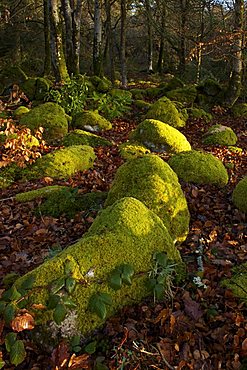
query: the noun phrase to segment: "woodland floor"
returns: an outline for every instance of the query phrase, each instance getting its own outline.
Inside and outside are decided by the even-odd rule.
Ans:
[[[26,343],[27,359],[16,369],[72,369],[94,369],[95,362],[99,363],[97,369],[176,369],[215,370],[219,369],[240,370],[247,369],[247,323],[246,306],[227,289],[220,286],[221,279],[231,276],[231,268],[247,260],[246,220],[243,214],[234,207],[231,200],[232,191],[237,182],[246,174],[247,162],[246,151],[247,137],[245,120],[234,119],[229,115],[217,115],[209,125],[201,120],[189,121],[183,131],[194,149],[202,149],[215,155],[227,165],[230,179],[228,184],[223,190],[209,185],[204,186],[182,183],[191,215],[190,231],[187,240],[180,247],[181,254],[187,265],[188,273],[187,278],[182,285],[173,287],[173,300],[155,303],[152,298],[132,307],[125,307],[114,317],[108,320],[103,328],[87,341],[92,343],[93,354],[80,353],[73,354],[65,342],[61,342],[56,348],[44,349],[37,343],[29,341],[25,331],[20,334]],[[113,121],[113,129],[101,135],[114,141],[114,147],[100,147],[96,149],[97,158],[94,168],[79,174],[65,182],[52,180],[48,178],[33,182],[23,183],[17,182],[8,189],[2,191],[0,203],[0,278],[11,272],[23,274],[40,264],[57,249],[61,249],[75,242],[89,227],[96,216],[96,211],[78,213],[74,219],[35,216],[33,212],[39,205],[38,201],[19,204],[12,197],[17,193],[53,184],[64,184],[79,188],[81,192],[108,191],[117,169],[123,163],[116,145],[127,140],[128,134],[138,123],[138,112],[134,112],[126,118]],[[215,122],[231,126],[238,136],[238,146],[245,150],[240,153],[233,153],[225,147],[210,147],[201,144],[202,134]],[[203,245],[203,261],[204,271],[202,279],[207,288],[196,288],[192,278],[198,274],[198,246]],[[15,369],[8,365],[5,369]],[[162,157],[167,160],[165,153]]]

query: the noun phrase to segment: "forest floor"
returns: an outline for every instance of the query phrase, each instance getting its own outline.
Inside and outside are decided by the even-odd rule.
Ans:
[[[247,145],[246,122],[241,119],[234,119],[229,115],[217,115],[209,125],[202,120],[190,120],[182,131],[186,136],[194,149],[202,149],[215,155],[227,166],[229,174],[229,184],[222,189],[207,185],[181,184],[187,199],[191,216],[190,229],[187,240],[179,247],[183,259],[187,266],[188,274],[182,285],[172,287],[173,297],[170,301],[154,302],[152,297],[135,306],[125,307],[113,317],[108,319],[104,327],[86,341],[88,354],[82,351],[74,355],[64,340],[54,348],[42,348],[39,343],[30,340],[25,331],[20,334],[25,343],[27,354],[26,360],[16,368],[38,370],[59,369],[134,369],[174,369],[215,370],[219,369],[240,370],[247,369],[247,323],[246,306],[227,289],[221,286],[221,279],[231,277],[231,268],[247,260],[246,220],[244,215],[234,207],[231,199],[232,191],[236,184],[246,173],[247,164],[246,149]],[[17,193],[53,184],[67,185],[79,188],[83,193],[94,191],[108,191],[117,169],[123,162],[116,145],[127,140],[130,131],[137,126],[137,111],[125,118],[113,121],[113,129],[101,135],[114,141],[113,147],[98,147],[95,151],[97,155],[94,168],[78,174],[67,181],[54,181],[50,178],[29,182],[19,182],[2,191],[0,203],[0,278],[11,272],[23,274],[39,265],[57,249],[61,249],[75,242],[87,231],[96,216],[96,211],[78,213],[72,220],[63,216],[56,218],[35,215],[33,211],[39,207],[39,200],[18,204],[12,197]],[[231,127],[238,136],[238,146],[244,150],[240,153],[235,153],[224,147],[201,145],[202,134],[214,123],[221,123]],[[193,283],[193,277],[198,276],[198,257],[199,253],[203,260],[203,273],[202,280],[205,287],[199,288]],[[0,324],[0,346],[3,337]],[[15,369],[10,364],[5,369]],[[2,145],[0,155],[5,151]],[[167,159],[167,155],[163,154],[162,158]],[[0,286],[0,296],[3,291]]]

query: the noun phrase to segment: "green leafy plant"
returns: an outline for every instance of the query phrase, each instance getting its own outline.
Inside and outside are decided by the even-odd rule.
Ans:
[[[130,105],[132,101],[132,100],[129,96],[121,95],[100,94],[94,91],[90,99],[89,106],[91,101],[91,107],[89,108],[96,110],[109,120],[111,120],[122,116],[122,115],[130,110]]]
[[[91,312],[97,314],[103,321],[106,317],[107,313],[107,306],[113,305],[112,304],[112,300],[111,296],[107,293],[102,292],[98,292],[98,293],[93,294],[89,301],[89,303],[88,307]]]
[[[149,272],[148,287],[153,293],[154,297],[154,301],[159,300],[165,297],[171,298],[173,296],[171,288],[172,288],[173,281],[175,277],[175,268],[176,264],[172,263],[167,257],[166,252],[158,252],[154,254],[153,259],[154,262],[153,269]]]
[[[113,270],[111,272],[109,276],[109,286],[115,290],[117,290],[121,288],[122,284],[131,285],[131,279],[134,273],[134,271],[133,267],[129,264],[123,264],[119,266],[118,266]]]

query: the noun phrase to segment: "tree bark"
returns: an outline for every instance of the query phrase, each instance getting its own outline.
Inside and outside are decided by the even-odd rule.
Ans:
[[[52,65],[54,72],[55,78],[57,82],[65,81],[69,79],[63,48],[62,26],[59,15],[58,0],[49,0],[50,10],[51,37],[51,53]]]
[[[112,81],[113,83],[115,80],[115,65],[114,61],[115,59],[114,55],[113,38],[112,28],[111,13],[111,4],[110,0],[105,0],[106,23],[106,33],[107,37],[106,42],[106,51],[105,55],[107,62],[110,61],[106,64],[108,65],[109,63],[110,71],[109,70],[111,82]]]
[[[188,4],[187,0],[180,0],[181,21],[180,34],[180,39],[179,58],[179,68],[178,68],[180,76],[183,76],[185,71],[186,59],[186,43],[185,38],[186,30],[187,14],[187,10]]]
[[[102,31],[101,10],[101,1],[99,0],[95,0],[94,15],[94,33],[93,54],[93,67],[94,75],[101,76],[102,76]]]
[[[127,87],[127,74],[126,55],[126,12],[127,14],[126,7],[126,0],[121,0],[121,28],[120,53],[121,73],[122,86],[125,88]]]
[[[147,19],[148,38],[148,72],[151,73],[153,72],[153,39],[152,20],[152,16],[151,11],[150,0],[145,0],[145,4]]]
[[[45,50],[45,54],[44,67],[43,74],[46,76],[50,74],[51,70],[51,57],[50,38],[50,24],[49,11],[49,7],[48,0],[43,0],[44,16],[44,32]]]

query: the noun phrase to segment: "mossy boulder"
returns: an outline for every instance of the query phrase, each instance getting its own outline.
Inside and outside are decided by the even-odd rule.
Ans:
[[[18,280],[15,285],[17,288],[31,277],[35,279],[29,299],[34,303],[47,305],[49,298],[48,287],[54,286],[65,277],[64,286],[68,277],[76,283],[69,296],[75,307],[72,312],[67,308],[67,315],[63,325],[70,323],[69,330],[63,334],[68,337],[78,332],[82,335],[88,335],[103,324],[106,318],[115,313],[121,307],[141,301],[146,296],[150,294],[147,285],[148,272],[153,269],[153,256],[155,252],[165,252],[170,260],[177,265],[177,272],[181,271],[181,257],[166,229],[159,217],[137,200],[132,198],[124,198],[101,212],[94,222],[87,234],[75,244],[70,246],[53,258],[48,260],[38,267]],[[131,266],[134,272],[130,285],[123,283],[119,290],[114,290],[109,283],[109,279],[115,269],[123,264]],[[103,294],[107,294],[108,305],[101,306],[101,318],[92,310],[92,300]],[[66,291],[61,283],[59,293],[61,298],[66,298]],[[49,318],[54,310],[50,309]],[[75,320],[71,320],[74,315]]]
[[[106,130],[110,130],[112,127],[111,122],[106,119],[99,114],[98,112],[94,111],[85,111],[80,113],[79,113],[74,116],[72,122],[72,127],[78,129],[80,129],[92,132],[97,132]]]
[[[67,134],[68,130],[68,123],[66,115],[64,109],[57,104],[51,102],[47,102],[36,107],[32,109],[26,114],[21,116],[20,120],[20,124],[29,128],[34,132],[40,127],[44,128],[43,138],[49,143],[58,140],[62,138]]]
[[[247,284],[247,264],[246,262],[237,266],[232,269],[232,277],[229,279],[224,279],[221,283],[222,286],[232,290],[233,294],[243,300],[246,306],[247,304],[247,292],[246,288]]]
[[[190,217],[185,197],[181,189],[177,176],[170,166],[157,156],[153,155],[146,155],[140,158],[133,159],[127,162],[120,167],[117,172],[106,201],[105,206],[112,205],[115,201],[127,196],[133,197],[143,202],[146,206],[160,217],[173,239],[180,242],[185,240],[188,230]]]
[[[238,104],[234,104],[234,106],[232,108],[232,112],[234,117],[236,118],[240,117],[245,118],[247,118],[247,103],[236,103]]]
[[[212,115],[204,110],[205,109],[192,107],[187,110],[190,118],[195,119],[202,119],[206,121],[206,122],[210,122],[212,119]]]
[[[146,147],[137,142],[127,142],[125,143],[124,143],[119,146],[120,154],[123,159],[127,160],[139,157],[141,157],[147,154],[150,154],[150,150]]]
[[[47,95],[52,84],[51,83],[48,79],[42,77],[32,78],[29,78],[21,84],[21,88],[24,92],[25,94],[30,100],[43,101]]]
[[[114,88],[109,91],[109,93],[112,97],[121,99],[126,101],[130,101],[130,103],[132,99],[132,95],[131,91],[120,89],[118,89]]]
[[[31,148],[35,146],[39,146],[39,140],[34,136],[30,134],[23,134],[21,140],[21,144],[22,146],[27,148]],[[3,143],[7,141],[18,141],[19,143],[20,138],[19,138],[17,133],[6,135],[4,133],[0,133],[0,143]]]
[[[35,178],[41,178],[47,176],[56,179],[67,179],[72,176],[79,171],[83,171],[92,167],[96,157],[94,151],[92,147],[85,145],[76,145],[63,149],[59,149],[45,155],[37,160],[33,165],[24,170],[23,175],[30,179]]]
[[[166,95],[171,100],[177,101],[187,105],[192,104],[193,104],[196,98],[197,94],[197,90],[195,86],[193,85],[189,86],[186,86],[182,88],[178,88],[174,90],[168,91]]]
[[[22,70],[19,66],[9,66],[0,71],[0,96],[4,91],[4,89],[9,87],[13,85],[14,84],[20,85],[22,83],[28,78],[26,74]]]
[[[215,97],[221,93],[223,89],[222,88],[222,87],[218,81],[210,78],[209,78],[207,79],[206,79],[199,84],[198,83],[197,89],[199,93],[207,96],[214,97]]]
[[[109,80],[105,77],[99,78],[101,77],[96,76],[92,76],[90,79],[95,89],[99,92],[104,93],[109,91],[112,85],[110,80]]]
[[[142,110],[144,111],[148,111],[149,107],[150,109],[151,103],[149,103],[143,100],[135,100],[133,103],[137,108]]]
[[[157,87],[150,87],[148,88],[147,88],[145,92],[146,92],[146,96],[152,99],[160,97],[163,95],[163,92],[161,88]]]
[[[229,127],[222,125],[216,124],[218,125],[213,125],[203,136],[202,140],[204,144],[215,145],[215,144],[227,146],[235,145],[236,144],[238,139],[236,135],[233,130]]]
[[[233,191],[232,198],[234,205],[241,211],[245,213],[247,213],[247,176],[246,176],[241,180],[240,180]]]
[[[146,93],[145,89],[135,88],[131,89],[130,90],[130,91],[134,99],[142,100],[146,95]]]
[[[64,146],[79,145],[88,145],[92,147],[103,146],[111,146],[112,144],[110,141],[104,138],[86,131],[77,129],[77,130],[72,131],[70,132],[64,137],[62,142]]]
[[[15,195],[15,200],[19,202],[28,202],[38,198],[45,198],[49,197],[52,193],[63,190],[68,188],[68,187],[57,185],[50,185],[52,186],[48,186],[33,190],[25,192],[22,192]]]
[[[148,118],[161,121],[175,128],[177,128],[184,127],[186,123],[182,118],[182,116],[177,109],[174,103],[172,102],[167,98],[162,97],[162,100],[159,100],[153,104],[151,106],[146,115],[146,118]]]
[[[151,119],[146,119],[138,125],[136,129],[130,134],[130,140],[136,141],[141,143],[149,149],[156,152],[164,152],[175,153],[188,150],[191,150],[191,146],[184,135],[176,129],[167,124],[157,120]]]
[[[221,161],[217,158],[211,154],[193,150],[175,154],[177,155],[172,156],[168,162],[171,168],[175,171],[179,178],[187,182],[192,182],[198,184],[211,184],[215,185],[219,187],[223,187],[227,184],[228,180],[228,174],[226,169]]]
[[[164,89],[162,90],[166,92],[169,91],[174,90],[179,88],[183,88],[184,86],[184,84],[182,80],[177,77],[172,76],[172,78],[171,75],[164,82],[160,84],[160,87]]]
[[[19,106],[13,113],[14,118],[18,119],[24,114],[28,113],[30,110],[30,109],[24,106]]]

